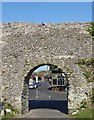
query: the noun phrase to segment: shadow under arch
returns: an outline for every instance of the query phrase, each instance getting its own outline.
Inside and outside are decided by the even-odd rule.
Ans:
[[[41,108],[56,109],[66,114],[68,114],[68,89],[67,92],[67,100],[28,100],[28,111],[30,111],[32,109]],[[24,84],[28,87],[29,83],[29,80],[31,75],[36,69],[45,65],[52,66],[56,66],[58,69],[58,66],[56,65],[51,64],[47,63],[48,64],[44,63],[46,64],[41,64],[37,66],[36,66],[28,72],[28,73],[24,80]],[[64,73],[67,80],[67,85],[68,83],[67,74],[64,72],[62,73]],[[63,71],[62,68],[61,70]],[[28,90],[27,91],[28,93]]]
[[[29,102],[29,111],[33,109],[41,109],[39,108],[43,109],[41,108],[52,109],[57,110],[66,114],[68,114],[68,101],[66,100],[31,100],[27,101]]]

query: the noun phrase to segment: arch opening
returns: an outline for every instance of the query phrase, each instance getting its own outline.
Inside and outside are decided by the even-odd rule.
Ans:
[[[65,113],[66,114],[68,114],[68,82],[67,75],[60,67],[59,69],[57,65],[49,64],[41,64],[37,66],[36,66],[28,72],[27,76],[25,78],[24,83],[27,89],[26,91],[27,93],[28,98],[27,102],[28,100],[27,106],[28,111],[32,110],[33,109],[47,108],[48,109],[55,109]],[[43,67],[46,66],[47,69],[43,70],[42,69],[38,71],[37,69]]]

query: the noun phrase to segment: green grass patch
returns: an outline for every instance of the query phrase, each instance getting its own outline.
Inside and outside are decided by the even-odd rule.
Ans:
[[[93,118],[94,108],[93,110],[91,109],[86,109],[82,111],[79,111],[81,112],[73,116],[75,118]]]
[[[6,115],[2,116],[2,120],[4,120],[8,118],[12,118],[16,116],[12,113],[6,113]]]

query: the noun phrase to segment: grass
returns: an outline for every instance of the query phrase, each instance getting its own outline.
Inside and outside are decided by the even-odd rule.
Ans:
[[[89,120],[89,118],[94,118],[93,117],[94,109],[92,110],[93,109],[88,109],[88,108],[84,110],[77,114],[72,116],[72,118],[76,118],[76,120],[79,120],[79,118],[83,118],[80,120],[85,120],[85,118],[88,118],[88,119]],[[16,116],[12,113],[7,113],[6,116],[2,116],[2,120],[7,120],[7,118],[12,118]],[[86,119],[86,120],[87,120],[87,119]]]
[[[12,118],[16,116],[12,113],[6,113],[6,115],[2,116],[2,120],[4,120],[8,118]]]
[[[11,110],[11,113],[7,112],[5,113],[7,114],[2,116],[2,120],[4,120],[8,118],[12,118],[16,116],[15,115],[19,113],[18,109],[13,106],[9,103],[7,102],[7,98],[4,98],[4,100],[2,104],[3,104],[3,108],[4,110],[9,109]],[[0,115],[0,117],[1,117],[1,116]]]
[[[94,108],[93,110],[91,109],[86,109],[77,114],[72,117],[75,118],[85,118],[83,119],[88,118],[93,118]]]

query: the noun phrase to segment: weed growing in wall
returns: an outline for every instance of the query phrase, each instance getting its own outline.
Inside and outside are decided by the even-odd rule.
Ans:
[[[87,32],[88,31],[92,37],[93,42],[94,40],[94,22],[91,22],[90,25],[92,25],[88,28]]]

